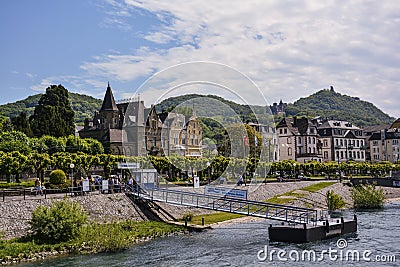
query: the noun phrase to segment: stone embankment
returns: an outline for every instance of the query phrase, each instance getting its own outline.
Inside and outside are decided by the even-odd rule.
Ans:
[[[114,194],[95,194],[84,196],[71,197],[72,200],[79,203],[84,208],[88,215],[90,220],[101,223],[106,222],[127,220],[138,221],[143,221],[143,215],[140,210],[135,208],[130,200],[126,197],[124,193],[118,193]],[[48,206],[55,201],[59,201],[63,199],[62,197],[45,199],[42,197],[38,196],[37,199],[24,200],[18,199],[10,199],[0,203],[0,232],[3,237],[7,239],[24,235],[29,231],[29,226],[28,221],[31,219],[32,211],[41,205]]]

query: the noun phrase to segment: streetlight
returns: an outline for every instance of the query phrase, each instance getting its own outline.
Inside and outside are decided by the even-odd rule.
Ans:
[[[71,170],[71,186],[72,190],[71,188],[71,192],[72,194],[73,186],[73,170],[75,166],[74,163],[71,163],[69,166]]]
[[[294,168],[294,172],[293,174],[294,176],[294,180],[296,177],[296,163],[293,163]]]
[[[209,175],[208,176],[208,184],[210,184],[210,178],[211,174],[210,167],[211,163],[209,162],[206,163],[206,164],[208,168]]]

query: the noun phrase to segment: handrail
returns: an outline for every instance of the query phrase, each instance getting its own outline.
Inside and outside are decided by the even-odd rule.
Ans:
[[[293,210],[304,211],[315,211],[315,209],[306,208],[294,206],[279,204],[267,202],[262,202],[251,200],[246,200],[238,198],[230,197],[224,197],[212,195],[208,195],[199,193],[190,192],[160,188],[155,188],[153,189],[147,189],[150,191],[167,191],[170,193],[176,193],[184,195],[203,196],[207,196],[207,198],[215,199],[216,200],[227,199],[231,199],[235,201],[236,202],[247,204],[255,204],[255,205],[259,204],[268,205],[268,206],[281,208],[281,207],[285,208],[287,207]]]
[[[161,188],[146,188],[146,190],[135,184],[135,188],[129,187],[129,192],[139,197],[153,201],[156,201],[200,208],[222,211],[250,216],[259,217],[289,222],[292,223],[309,223],[311,218],[316,218],[312,222],[316,224],[316,219],[318,215],[318,211],[314,209],[264,202],[262,202],[231,197],[210,195],[199,193]]]

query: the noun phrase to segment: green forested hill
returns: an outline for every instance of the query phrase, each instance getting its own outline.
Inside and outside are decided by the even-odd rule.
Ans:
[[[102,100],[94,98],[90,96],[74,93],[69,92],[69,98],[71,102],[72,107],[75,112],[75,121],[78,123],[82,123],[85,118],[93,118],[94,112],[99,110],[101,106]],[[27,112],[27,116],[32,115],[37,104],[42,94],[37,94],[29,97],[25,99],[17,101],[17,102],[0,105],[0,113],[4,116],[12,118],[19,115],[23,111]]]
[[[301,115],[311,117],[322,116],[320,117],[348,121],[358,126],[377,125],[392,123],[395,119],[386,114],[370,102],[364,101],[357,97],[353,97],[341,94],[331,90],[324,89],[319,91],[316,93],[304,98],[301,98],[292,104],[287,104],[285,108],[286,113],[288,116]]]
[[[196,105],[196,110],[203,114],[211,117],[217,115],[215,114],[222,115],[226,112],[226,107],[223,107],[223,105],[212,105],[216,102],[204,102],[200,105],[195,104],[195,102],[191,102],[191,100],[201,98],[211,98],[221,102],[229,106],[234,112],[240,116],[243,121],[250,120],[254,117],[249,106],[245,105],[241,105],[232,101],[227,100],[218,96],[212,95],[189,94],[170,98],[164,100],[156,106],[157,112],[166,111],[170,111],[177,107],[183,103],[186,103],[185,107],[192,104]],[[192,115],[190,114],[184,114],[187,115]]]

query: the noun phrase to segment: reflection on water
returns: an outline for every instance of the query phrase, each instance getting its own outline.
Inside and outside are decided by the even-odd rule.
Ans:
[[[305,250],[315,251],[317,258],[323,250],[335,249],[339,251],[336,243],[339,238],[304,244],[288,244],[268,241],[268,233],[267,228],[271,221],[258,221],[242,223],[231,224],[201,233],[197,233],[163,238],[138,245],[132,248],[119,253],[105,253],[94,255],[82,255],[65,257],[27,264],[21,266],[55,266],[60,267],[81,266],[194,266],[280,266],[284,264],[274,253],[273,261],[267,260],[263,262],[257,258],[257,253],[267,245],[268,251],[284,250],[286,254],[287,264],[298,266],[320,265],[325,266],[347,265],[364,266],[397,266],[396,262],[392,263],[366,262],[362,260],[358,262],[351,262],[344,260],[329,260],[329,256],[325,255],[323,262],[316,262],[302,261],[296,262],[290,259],[288,254],[293,251],[292,257]],[[370,259],[378,255],[395,256],[398,263],[400,259],[400,228],[398,224],[400,220],[400,203],[386,205],[385,209],[371,212],[357,212],[359,232],[344,237],[348,246],[342,249],[342,253],[351,250],[358,250],[361,254],[366,250],[371,250]],[[346,216],[351,216],[351,212],[347,212]]]

